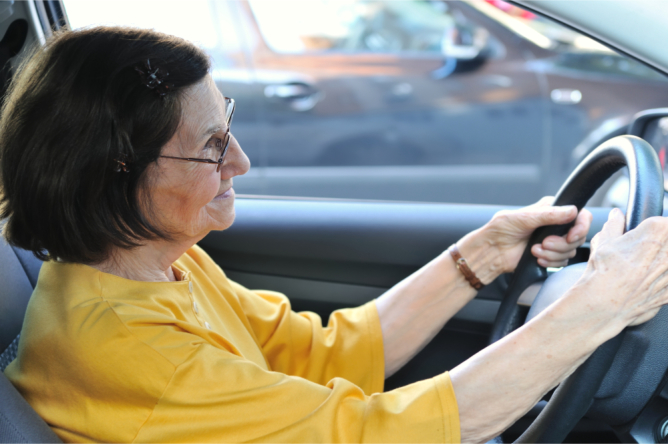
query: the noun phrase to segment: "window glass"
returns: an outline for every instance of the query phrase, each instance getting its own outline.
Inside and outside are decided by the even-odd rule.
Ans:
[[[180,0],[143,1],[129,0],[97,0],[93,3],[89,0],[64,0],[67,15],[72,28],[76,29],[82,27],[94,25],[121,25],[155,29],[170,34],[177,35],[197,43],[206,48],[215,48],[220,44],[225,44],[218,37],[215,26],[210,13],[208,0],[188,0],[186,8],[184,2]]]
[[[630,58],[620,55],[582,34],[500,0],[448,1],[430,0],[197,0],[187,1],[124,0],[64,0],[73,27],[102,23],[149,27],[196,41],[212,55],[214,80],[224,94],[235,98],[237,106],[232,132],[253,163],[249,174],[234,179],[237,194],[526,205],[545,195],[554,194],[576,164],[602,140],[622,133],[634,114],[645,109],[663,107],[668,100],[668,83],[663,75]],[[602,196],[595,203],[609,202]]]
[[[582,34],[505,2],[495,0],[466,2],[406,0],[289,1],[249,0],[250,11],[258,27],[259,42],[251,48],[254,70],[266,97],[261,102],[264,119],[261,166],[237,182],[249,192],[275,195],[512,204],[529,204],[545,194],[554,194],[572,169],[602,138],[621,132],[635,112],[666,103],[668,91],[664,76],[631,59],[624,57]]]
[[[264,38],[272,49],[279,52],[297,52],[331,50],[399,51],[427,51],[440,52],[444,33],[455,26],[455,20],[448,12],[447,4],[440,1],[370,1],[348,0],[293,0],[285,2],[278,2],[274,0],[250,0],[252,9]]]
[[[238,67],[243,65],[243,35],[236,31],[235,24],[238,20],[232,8],[234,2],[203,0],[138,0],[63,0],[70,25],[74,29],[99,25],[120,26],[128,26],[152,29],[192,41],[209,53],[216,68]]]

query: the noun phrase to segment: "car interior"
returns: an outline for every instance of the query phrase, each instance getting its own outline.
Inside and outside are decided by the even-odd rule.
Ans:
[[[332,310],[365,304],[427,263],[464,235],[488,222],[497,211],[517,206],[480,204],[412,202],[273,196],[241,195],[236,201],[236,221],[228,231],[210,233],[199,245],[211,256],[231,279],[249,288],[265,288],[288,294],[293,310],[316,312],[325,324]],[[665,442],[668,438],[668,391],[665,387],[668,364],[663,357],[668,312],[663,308],[655,323],[629,331],[608,351],[601,349],[577,378],[570,378],[506,431],[496,442],[555,442]],[[526,266],[516,276],[504,275],[480,291],[475,299],[462,309],[418,355],[384,383],[387,391],[449,370],[524,322],[539,294],[565,291],[546,288],[572,283],[579,268],[560,270]],[[620,138],[610,141],[586,157],[558,194],[557,203],[576,203],[580,208],[619,170],[629,165],[629,180],[637,185],[626,207],[628,229],[650,215],[664,215],[663,169],[657,149],[668,108],[644,110],[633,117]],[[4,92],[22,51],[44,42],[45,37],[68,23],[61,0],[33,0],[24,2],[0,1],[0,86]],[[42,264],[32,253],[10,246],[2,238],[0,248],[0,371],[16,357],[24,314]],[[0,374],[0,442],[61,442],[4,376]],[[600,42],[613,43],[615,34],[610,28],[603,29],[592,16],[578,14],[564,2],[514,2],[534,12],[559,17],[563,24],[583,30]],[[629,37],[622,49],[630,56],[658,69],[668,66],[668,52],[645,45],[640,38]],[[588,240],[601,229],[610,208],[588,207],[594,216]],[[585,263],[589,255],[589,243],[585,243],[571,263]],[[552,426],[564,432],[556,437],[535,432]],[[592,15],[602,2],[582,2]],[[588,392],[588,398],[576,401],[573,394]],[[609,23],[621,19],[610,12]],[[565,420],[566,411],[576,415]],[[647,171],[657,173],[649,180]]]

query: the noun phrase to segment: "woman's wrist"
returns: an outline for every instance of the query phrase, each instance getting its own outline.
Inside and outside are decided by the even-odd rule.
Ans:
[[[496,247],[492,238],[488,233],[486,226],[483,227],[468,234],[458,241],[456,244],[462,256],[466,261],[471,270],[484,285],[488,285],[504,272],[503,261],[501,255]]]
[[[569,327],[563,326],[563,328],[578,329],[583,332],[582,337],[590,341],[594,349],[621,332],[628,324],[622,316],[620,311],[611,304],[601,304],[595,301],[597,294],[609,291],[596,278],[586,271],[579,281],[558,301],[548,308],[549,316],[564,323],[568,323]]]

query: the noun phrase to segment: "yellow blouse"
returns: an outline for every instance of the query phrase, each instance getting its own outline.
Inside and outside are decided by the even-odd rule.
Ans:
[[[459,420],[456,400],[448,373],[383,394],[384,364],[382,334],[375,304],[334,312],[326,329],[317,314],[292,312],[288,301],[282,294],[266,291],[250,291],[226,278],[221,269],[198,247],[192,248],[173,265],[179,282],[138,282],[103,273],[86,265],[45,262],[28,308],[16,358],[4,373],[63,441],[132,442],[459,442]]]

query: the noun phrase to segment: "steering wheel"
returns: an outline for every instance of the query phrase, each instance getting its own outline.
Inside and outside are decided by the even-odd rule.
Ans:
[[[598,348],[595,353],[556,389],[547,405],[531,425],[516,442],[561,442],[585,413],[610,425],[625,442],[648,439],[664,443],[668,433],[668,402],[656,396],[666,381],[665,374],[668,369],[668,308],[664,306],[653,319],[642,325],[628,328]],[[618,136],[600,145],[576,167],[557,194],[553,205],[575,205],[580,211],[597,189],[615,172],[624,166],[628,167],[630,178],[630,191],[626,214],[626,231],[631,230],[648,217],[662,215],[664,189],[662,169],[654,149],[642,139],[632,136]],[[525,322],[524,311],[517,303],[520,296],[529,286],[545,281],[531,307],[526,322],[568,290],[584,271],[586,264],[578,264],[567,267],[549,277],[545,268],[539,266],[530,249],[533,244],[540,243],[549,235],[565,235],[572,224],[541,227],[533,233],[522,256],[503,299],[492,330],[492,342],[501,339]]]

